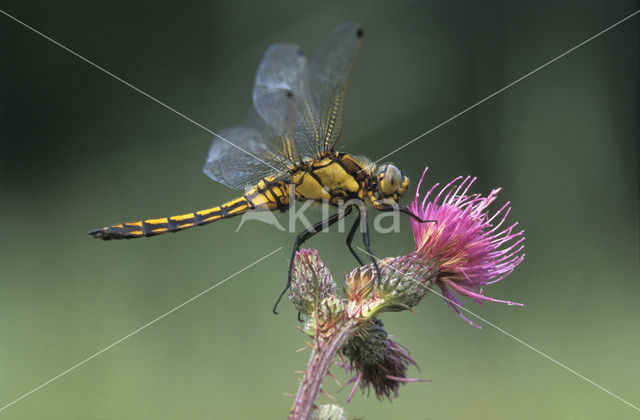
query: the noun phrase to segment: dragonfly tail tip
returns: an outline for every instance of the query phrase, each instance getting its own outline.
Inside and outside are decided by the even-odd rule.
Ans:
[[[106,236],[105,234],[105,230],[103,229],[97,229],[89,232],[87,233],[97,239],[106,240],[110,239],[107,234]]]

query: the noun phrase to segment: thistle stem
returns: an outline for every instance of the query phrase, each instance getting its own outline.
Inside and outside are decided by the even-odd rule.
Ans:
[[[300,385],[299,389],[295,402],[288,418],[290,420],[306,420],[310,418],[315,405],[315,401],[320,391],[324,379],[328,372],[332,362],[337,353],[353,332],[358,323],[355,319],[344,319],[343,321],[336,324],[329,333],[319,334],[316,335],[315,346],[310,357],[305,375]]]

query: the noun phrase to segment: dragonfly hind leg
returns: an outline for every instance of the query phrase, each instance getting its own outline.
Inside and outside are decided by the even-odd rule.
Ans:
[[[298,235],[293,248],[289,266],[286,286],[285,287],[277,299],[272,310],[274,314],[278,314],[277,307],[283,297],[289,288],[290,287],[293,271],[296,254],[299,250],[302,244],[317,233],[339,221],[351,213],[353,207],[349,206],[344,211],[340,211],[306,229]]]

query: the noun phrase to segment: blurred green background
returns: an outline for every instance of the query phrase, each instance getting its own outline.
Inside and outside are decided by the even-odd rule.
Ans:
[[[309,352],[296,352],[306,339],[297,329],[294,310],[286,303],[278,317],[271,314],[272,303],[284,284],[288,257],[295,235],[252,221],[236,233],[239,219],[151,239],[104,243],[89,238],[87,230],[119,221],[170,215],[215,205],[237,195],[200,173],[212,135],[0,14],[0,338],[0,407],[6,404],[280,246],[281,251],[1,412],[0,418],[25,419],[70,418],[285,418],[293,401],[283,393],[294,393]],[[509,2],[310,2],[191,2],[188,6],[172,2],[2,2],[1,8],[214,131],[243,121],[250,104],[254,75],[265,48],[275,41],[293,42],[312,52],[336,24],[355,19],[365,27],[365,40],[348,92],[342,150],[376,159],[440,123],[638,9],[638,1],[513,3]],[[474,191],[485,193],[502,185],[501,201],[513,201],[512,217],[526,229],[527,259],[508,279],[487,289],[488,296],[524,302],[525,308],[469,303],[467,308],[634,404],[640,404],[639,248],[638,223],[638,18],[631,19],[390,157],[414,179],[429,165],[428,185],[468,173],[479,178]],[[351,418],[382,419],[548,418],[575,419],[634,418],[640,413],[487,325],[481,331],[469,326],[432,294],[413,313],[388,314],[382,318],[389,332],[410,350],[423,372],[409,371],[411,377],[431,378],[433,382],[404,386],[394,404],[359,395],[346,408]],[[355,264],[343,245],[344,233],[316,236],[309,245],[318,248],[338,279]],[[373,249],[380,256],[398,255],[413,248],[407,221],[399,234],[373,234]],[[336,394],[336,402],[343,405],[347,392]]]

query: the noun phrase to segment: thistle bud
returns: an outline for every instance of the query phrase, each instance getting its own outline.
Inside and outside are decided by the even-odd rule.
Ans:
[[[343,300],[336,296],[328,296],[319,302],[313,314],[313,318],[316,326],[323,332],[327,332],[336,325],[339,321],[343,319],[345,307]]]
[[[329,271],[324,263],[320,258],[316,250],[303,249],[296,253],[290,288],[289,296],[293,304],[297,310],[304,314],[309,315],[316,310],[316,303],[321,301],[327,298],[335,296],[336,286]]]

